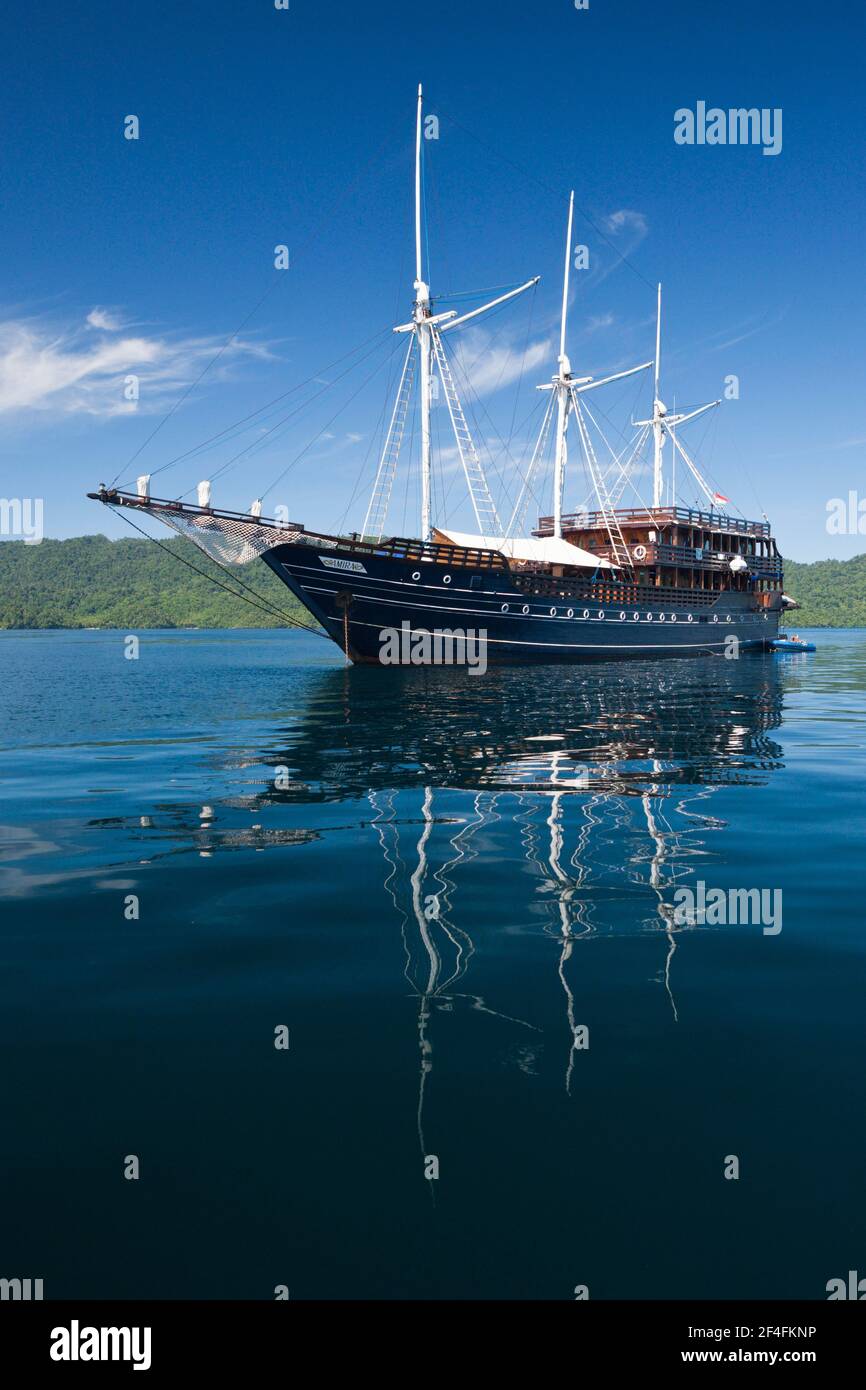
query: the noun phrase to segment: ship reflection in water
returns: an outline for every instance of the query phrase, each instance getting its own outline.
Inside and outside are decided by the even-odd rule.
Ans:
[[[495,926],[503,902],[481,898],[472,879],[482,867],[506,897],[511,930],[545,933],[551,940],[551,966],[562,990],[568,1040],[563,1076],[570,1093],[577,1053],[589,1047],[588,1030],[575,1009],[582,951],[603,934],[654,933],[660,938],[656,983],[664,989],[675,1022],[674,957],[682,934],[712,928],[676,921],[673,894],[678,882],[691,880],[727,823],[713,811],[713,795],[724,786],[761,786],[781,763],[782,750],[770,735],[782,722],[782,691],[774,659],[752,657],[737,662],[679,663],[675,673],[648,666],[539,674],[491,669],[484,681],[467,681],[462,671],[396,672],[387,685],[363,668],[325,674],[285,745],[267,753],[288,785],[267,791],[262,804],[367,798],[369,845],[380,853],[386,905],[382,930],[392,921],[404,956],[404,977],[416,998],[420,1064],[418,1135],[424,1153],[424,1098],[434,1063],[433,1024],[460,1009],[476,1010],[514,1025],[517,1064],[532,1071],[543,1029],[530,1018],[517,1018],[471,988],[476,935]]]
[[[713,798],[722,787],[761,787],[782,764],[782,748],[770,737],[782,720],[782,688],[774,658],[751,655],[738,661],[686,662],[664,672],[656,664],[566,669],[555,674],[493,668],[479,681],[454,668],[389,672],[388,680],[364,667],[327,669],[310,677],[304,705],[271,748],[228,755],[221,769],[231,777],[270,764],[274,774],[266,790],[223,795],[217,809],[159,805],[142,820],[151,863],[191,851],[206,859],[230,851],[302,846],[322,837],[319,827],[267,827],[275,809],[336,802],[367,804],[359,828],[380,861],[382,932],[394,927],[405,979],[417,1003],[417,1040],[420,1053],[417,1128],[422,1154],[427,1154],[423,1105],[434,1063],[434,1025],[460,1010],[471,1010],[509,1024],[519,1041],[511,1049],[515,1064],[532,1075],[546,1031],[539,1022],[514,1015],[472,988],[476,939],[507,919],[506,931],[543,934],[551,939],[550,966],[563,998],[566,1043],[563,1064],[565,1088],[570,1095],[577,1053],[589,1048],[588,1028],[577,1015],[581,952],[603,935],[654,934],[660,940],[653,985],[664,989],[673,1022],[678,1020],[673,961],[683,935],[715,928],[676,920],[673,891],[715,858],[713,844],[726,827],[725,816],[713,813]],[[230,811],[255,815],[251,826],[223,825]],[[497,887],[479,892],[478,876]]]

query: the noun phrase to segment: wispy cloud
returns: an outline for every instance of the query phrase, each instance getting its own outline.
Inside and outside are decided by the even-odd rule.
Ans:
[[[544,364],[548,364],[551,373],[555,367],[555,350],[547,337],[528,344],[516,335],[504,341],[496,341],[487,329],[479,327],[463,331],[457,345],[452,341],[448,344],[463,376],[468,376],[474,394],[480,397],[489,396],[514,384],[525,373],[536,371]]]
[[[697,348],[704,348],[708,353],[726,350],[758,334],[776,326],[786,317],[788,305],[778,308],[773,314],[765,310],[761,315],[755,314],[749,315],[743,322],[732,327],[718,330],[702,337],[683,349],[691,355]]]
[[[0,414],[38,412],[55,417],[82,414],[105,418],[164,410],[169,398],[198,377],[209,360],[224,347],[224,341],[214,337],[178,337],[123,333],[120,319],[112,312],[95,307],[82,322],[61,325],[41,318],[0,319]],[[267,346],[238,338],[223,349],[212,379],[223,378],[233,362],[244,356],[270,357]],[[138,400],[127,400],[124,391],[129,376],[138,378]]]
[[[584,326],[583,331],[585,335],[589,335],[598,331],[612,326],[615,321],[615,316],[610,312],[599,315],[593,315],[588,318]]]
[[[826,443],[820,439],[814,440],[808,447],[799,449],[789,449],[779,452],[768,452],[763,456],[768,459],[787,459],[799,457],[810,457],[815,458],[824,453],[833,453],[847,450],[853,448],[862,448],[866,443],[866,436],[853,437],[831,443]]]
[[[93,328],[110,332],[119,331],[123,326],[122,320],[111,311],[96,306],[87,316],[86,323]]]
[[[582,281],[583,286],[600,284],[612,273],[623,265],[650,233],[649,223],[645,214],[635,209],[622,208],[593,218],[596,228],[604,234],[606,241],[593,236],[592,229],[588,229],[587,240],[591,245],[591,258],[588,272],[573,279]]]
[[[648,224],[646,216],[641,212],[631,209],[620,209],[604,217],[604,226],[609,233],[615,236],[625,231],[629,232],[641,239],[648,234]]]

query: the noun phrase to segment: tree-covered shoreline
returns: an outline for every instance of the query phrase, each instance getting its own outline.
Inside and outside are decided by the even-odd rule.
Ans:
[[[29,545],[17,540],[0,543],[0,629],[285,627],[291,624],[218,587],[211,581],[230,582],[221,570],[188,541],[179,537],[165,540],[161,548],[145,539],[131,538],[112,541],[101,534]],[[866,627],[866,554],[847,560],[825,560],[807,564],[785,561],[785,589],[803,605],[788,621],[798,627]],[[262,596],[263,602],[285,616],[309,622],[309,615],[262,562],[257,561],[237,571],[243,582]],[[178,556],[203,573],[199,574],[179,562]]]
[[[268,612],[218,587],[214,581],[232,587],[225,573],[189,541],[179,537],[168,538],[158,546],[145,539],[131,538],[112,541],[101,534],[63,540],[45,540],[34,546],[17,540],[0,544],[0,628],[34,629],[57,628],[86,628],[287,627],[270,609],[309,623],[310,616],[262,562],[256,561],[237,570],[241,583],[260,594]]]

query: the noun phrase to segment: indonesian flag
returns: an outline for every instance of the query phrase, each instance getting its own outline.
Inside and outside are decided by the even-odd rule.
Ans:
[[[729,503],[731,499],[718,492],[714,492],[712,495],[712,500],[716,503]]]

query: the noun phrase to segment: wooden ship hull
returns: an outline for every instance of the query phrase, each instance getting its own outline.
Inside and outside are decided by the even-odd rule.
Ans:
[[[676,508],[635,516],[621,514],[620,523],[631,553],[633,568],[591,573],[562,566],[542,567],[510,560],[500,553],[396,538],[377,544],[358,539],[320,538],[303,534],[261,556],[353,661],[379,662],[384,631],[408,625],[410,633],[472,630],[485,636],[487,663],[539,663],[632,657],[737,654],[739,648],[767,650],[778,635],[782,600],[782,563],[767,525]],[[601,517],[564,518],[563,535],[584,547],[597,538],[599,558],[609,549],[601,540]],[[729,561],[742,555],[749,569],[733,574]],[[545,534],[544,518],[537,534]]]

